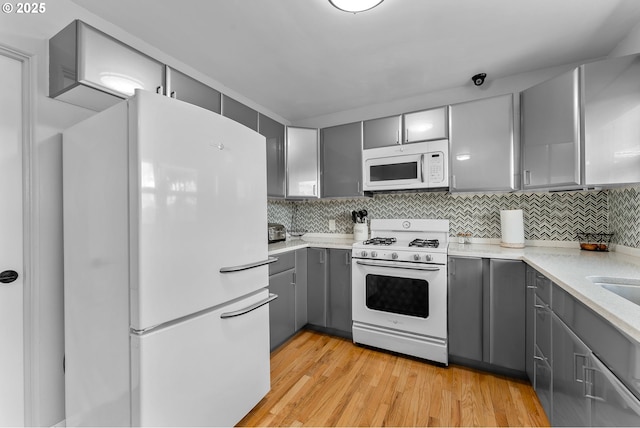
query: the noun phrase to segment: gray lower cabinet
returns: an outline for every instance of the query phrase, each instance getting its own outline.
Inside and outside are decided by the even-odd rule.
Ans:
[[[259,114],[259,119],[258,130],[261,135],[265,136],[266,140],[267,176],[267,196],[271,198],[285,198],[285,176],[286,172],[285,157],[285,126],[266,116]]]
[[[348,124],[321,129],[320,133],[321,143],[321,181],[322,197],[326,198],[363,196],[362,173],[362,121]]]
[[[449,355],[477,361],[482,361],[483,328],[482,324],[483,316],[483,263],[482,258],[450,257],[448,264],[449,271],[448,290],[448,319],[449,341]]]
[[[352,330],[351,282],[351,250],[314,248],[309,248],[307,260],[307,292],[308,323],[313,326],[322,328],[332,332],[341,332],[350,337]]]
[[[533,310],[534,314],[534,337],[527,335],[527,341],[533,341],[533,353],[526,356],[533,361],[533,381],[536,392],[552,426],[640,426],[640,392],[637,383],[637,374],[640,369],[640,344],[622,334],[608,321],[596,314],[560,287],[541,274],[529,267],[528,284],[534,292]]]
[[[449,336],[449,355],[454,359],[457,357],[512,371],[525,372],[525,265],[521,261],[458,257],[449,257],[448,314]]]
[[[167,67],[166,77],[167,81],[167,90],[171,97],[178,99],[197,106],[201,107],[219,114],[221,113],[221,93],[214,89],[195,79],[172,68]]]
[[[535,302],[535,286],[536,270],[528,265],[527,264],[525,277],[526,285],[526,294],[525,303],[526,307],[525,312],[525,327],[526,331],[525,336],[525,369],[528,378],[533,386],[534,382],[534,345],[535,335],[534,324],[535,310],[534,306]]]
[[[292,336],[307,323],[307,263],[306,248],[277,255],[278,261],[269,266],[269,292],[279,295],[277,299],[271,302],[269,306],[270,326],[270,347],[272,351]]]

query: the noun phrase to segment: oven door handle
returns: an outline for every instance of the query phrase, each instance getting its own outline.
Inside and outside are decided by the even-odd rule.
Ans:
[[[440,267],[425,266],[419,265],[399,265],[387,264],[375,262],[370,262],[359,260],[356,263],[360,265],[369,266],[388,268],[403,269],[415,270],[428,271],[441,271]]]

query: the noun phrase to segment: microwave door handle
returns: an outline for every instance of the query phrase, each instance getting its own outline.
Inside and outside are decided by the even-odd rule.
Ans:
[[[423,153],[420,158],[420,179],[423,184],[424,182],[424,159],[425,155]]]

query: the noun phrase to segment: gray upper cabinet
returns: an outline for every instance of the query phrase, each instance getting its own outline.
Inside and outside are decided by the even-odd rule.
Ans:
[[[523,171],[523,188],[528,189],[564,186],[573,186],[581,184],[581,167],[579,75],[579,68],[560,75],[521,92]]]
[[[222,115],[242,124],[255,131],[258,131],[258,112],[232,98],[222,94]]]
[[[310,128],[287,127],[286,146],[287,171],[286,176],[286,198],[318,198],[320,194],[319,185],[319,157],[318,130]]]
[[[601,186],[640,182],[640,152],[637,145],[639,134],[637,124],[640,120],[640,55],[630,55],[586,64],[526,90],[521,93],[523,175],[524,189],[549,188],[579,188],[589,186]]]
[[[100,111],[134,94],[135,88],[155,92],[163,92],[165,77],[165,65],[124,44],[79,20],[75,20],[49,40],[50,63],[49,78],[50,76],[49,93],[50,97],[97,111]]]
[[[362,177],[362,122],[348,124],[321,129],[321,162],[322,196],[326,198],[363,196]]]
[[[266,137],[267,163],[267,196],[273,198],[285,198],[285,174],[286,170],[285,161],[285,126],[266,116],[259,114],[259,133]]]
[[[363,121],[363,149],[369,149],[388,146],[392,146],[396,144],[401,144],[402,133],[401,130],[401,123],[402,119],[401,115]]]
[[[403,114],[404,124],[404,134],[403,143],[411,143],[439,139],[446,139],[448,135],[447,116],[447,107],[440,107],[432,109]]]
[[[221,113],[221,93],[191,77],[172,68],[167,67],[167,91],[172,97],[191,104],[201,107],[219,114]]]
[[[450,189],[455,192],[484,191],[514,191],[519,189],[519,140],[515,126],[517,122],[513,95],[509,94],[454,105],[450,105],[450,152],[451,172]]]

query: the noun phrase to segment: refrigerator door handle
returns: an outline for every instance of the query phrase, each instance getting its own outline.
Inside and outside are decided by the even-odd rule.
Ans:
[[[275,257],[269,257],[267,260],[241,265],[229,267],[224,267],[220,268],[220,273],[231,273],[250,269],[270,264],[279,260]]]
[[[230,312],[222,313],[220,316],[221,319],[231,318],[243,315],[248,313],[265,305],[278,298],[278,295],[274,294],[275,293],[270,293],[268,298],[256,303],[249,306],[245,308]]]

